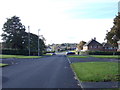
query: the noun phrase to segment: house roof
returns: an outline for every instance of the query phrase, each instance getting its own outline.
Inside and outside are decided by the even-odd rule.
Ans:
[[[103,47],[112,47],[114,46],[108,43],[103,43],[103,45],[102,43]]]
[[[95,45],[97,44],[98,45],[102,46],[102,44],[98,42],[94,39],[91,39],[91,40],[84,45],[84,46]]]

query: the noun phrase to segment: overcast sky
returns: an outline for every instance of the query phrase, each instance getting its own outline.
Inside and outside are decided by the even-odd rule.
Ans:
[[[15,15],[19,17],[20,17],[22,24],[26,26],[26,31],[28,31],[27,27],[29,24],[30,28],[30,32],[35,33],[33,34],[38,34],[38,29],[40,29],[40,34],[44,36],[46,39],[46,44],[50,43],[79,43],[81,40],[88,41],[92,38],[96,37],[97,41],[102,42],[103,42],[106,34],[106,30],[110,30],[110,29],[113,25],[113,20],[117,14],[118,10],[118,1],[120,0],[0,0],[0,12],[1,10],[0,17],[0,29],[2,33],[2,28],[4,23],[6,22],[6,18],[10,18]]]

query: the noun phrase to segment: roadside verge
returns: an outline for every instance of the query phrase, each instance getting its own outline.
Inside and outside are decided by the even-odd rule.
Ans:
[[[85,82],[80,81],[74,70],[72,66],[70,65],[71,68],[74,73],[75,76],[78,81],[79,84],[82,89],[93,89],[91,88],[98,89],[96,88],[101,89],[99,88],[103,89],[107,88],[105,89],[112,88],[119,88],[120,84],[120,82],[118,81],[111,81],[103,82],[105,81],[101,82],[89,82],[85,81]],[[66,56],[69,63],[70,64],[72,64],[71,60]],[[88,70],[89,70],[89,69],[88,68]]]

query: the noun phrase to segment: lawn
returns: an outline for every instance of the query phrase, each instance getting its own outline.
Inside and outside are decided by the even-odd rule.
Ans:
[[[0,67],[8,66],[8,64],[6,64],[0,63]]]
[[[0,55],[1,58],[41,58],[41,56],[28,56],[16,55]]]
[[[118,55],[90,55],[91,57],[102,58],[112,58],[116,59],[120,58]]]
[[[89,56],[82,56],[78,55],[80,56],[75,55],[71,55],[67,57],[74,58],[87,58]]]
[[[83,63],[75,63],[71,64],[71,66],[75,72],[80,81],[96,82],[102,81],[106,82],[107,81],[120,81],[120,73],[118,73],[118,63],[112,62],[85,62]]]

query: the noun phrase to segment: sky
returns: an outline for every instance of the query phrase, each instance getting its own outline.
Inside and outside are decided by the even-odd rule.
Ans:
[[[15,15],[19,17],[20,17],[22,24],[26,26],[26,33],[27,31],[28,33],[28,29],[27,27],[30,26],[30,32],[36,34],[38,34],[38,29],[40,29],[39,33],[45,37],[46,41],[45,43],[47,44],[51,44],[53,43],[57,44],[66,43],[78,43],[83,40],[84,41],[88,42],[90,40],[95,37],[98,42],[104,42],[104,39],[108,29],[109,32],[111,27],[112,29],[113,24],[113,20],[118,13],[118,1],[120,0],[0,0],[0,12],[1,10],[0,19],[0,31],[2,35],[2,30],[3,24],[8,20],[5,18],[10,18]]]

